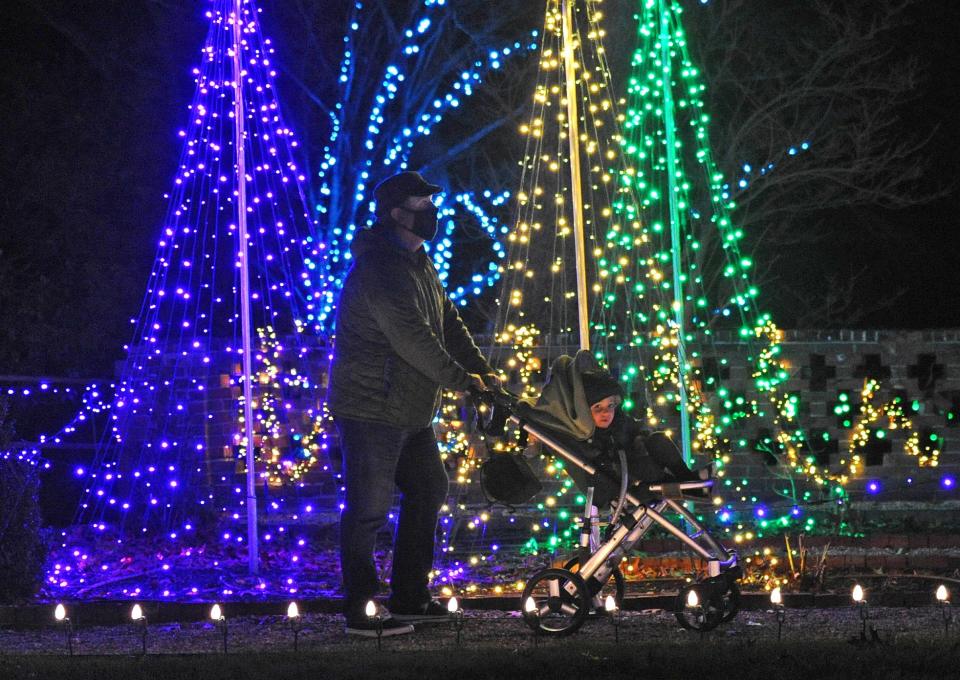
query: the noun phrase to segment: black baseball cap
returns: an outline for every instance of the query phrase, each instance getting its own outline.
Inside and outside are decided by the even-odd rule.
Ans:
[[[387,178],[380,182],[374,189],[374,198],[377,204],[378,210],[399,206],[407,197],[415,197],[430,196],[442,191],[442,187],[427,182],[420,173],[412,171],[404,171]]]

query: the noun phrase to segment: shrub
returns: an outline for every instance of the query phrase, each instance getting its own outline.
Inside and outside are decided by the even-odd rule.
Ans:
[[[8,423],[6,402],[0,396],[0,603],[10,603],[30,598],[38,591],[41,582],[46,554],[46,546],[42,530],[39,502],[39,466],[14,458],[4,458],[2,454],[10,445],[13,439],[12,427]]]

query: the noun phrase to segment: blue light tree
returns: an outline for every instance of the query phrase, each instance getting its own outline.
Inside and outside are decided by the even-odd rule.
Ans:
[[[499,75],[497,83],[501,96],[505,89],[502,71],[537,47],[538,31],[520,31],[516,14],[491,10],[488,3],[463,3],[455,9],[443,0],[425,0],[408,4],[409,13],[395,23],[383,20],[387,10],[381,2],[354,2],[347,22],[335,104],[329,107],[330,132],[319,168],[316,208],[329,246],[329,267],[314,317],[323,327],[329,323],[334,297],[350,264],[349,244],[356,230],[372,222],[372,188],[382,177],[409,168],[422,170],[449,189],[442,197],[442,232],[431,253],[443,279],[449,284],[454,232],[459,230],[457,240],[484,241],[486,246],[473,253],[465,275],[450,288],[451,297],[461,305],[492,287],[499,277],[498,266],[505,253],[499,242],[509,229],[503,222],[512,174],[500,172],[498,185],[477,189],[478,175],[462,166],[464,157],[477,158],[479,145],[520,115],[524,103],[499,102],[499,110],[466,110],[484,82]],[[507,170],[511,161],[506,153],[491,162]],[[441,123],[455,117],[456,132],[443,131]],[[440,136],[444,141],[441,147],[433,141]],[[384,31],[394,39],[383,41]],[[462,221],[471,225],[466,233]]]
[[[133,333],[113,397],[87,390],[85,411],[52,439],[68,438],[78,423],[96,415],[106,420],[105,433],[90,464],[74,470],[85,485],[77,519],[86,534],[66,536],[47,577],[48,587],[60,592],[89,585],[108,563],[98,561],[97,541],[115,541],[134,560],[133,540],[159,534],[169,543],[162,551],[192,552],[198,530],[215,526],[225,549],[241,549],[248,540],[241,527],[250,497],[239,481],[246,468],[243,403],[242,306],[246,298],[251,309],[250,329],[255,335],[252,411],[258,492],[267,502],[266,509],[295,520],[315,507],[298,492],[303,474],[321,464],[325,445],[322,386],[312,379],[326,354],[325,340],[336,291],[349,263],[347,245],[369,206],[364,180],[376,169],[388,172],[406,167],[417,142],[435,133],[440,122],[476,92],[486,73],[498,71],[504,60],[535,47],[534,35],[482,53],[467,69],[453,67],[463,54],[447,54],[434,79],[417,90],[404,89],[404,101],[422,101],[422,105],[391,111],[400,84],[409,89],[429,65],[416,57],[451,48],[439,27],[451,20],[442,1],[416,2],[413,27],[404,31],[398,66],[389,66],[371,95],[365,134],[346,134],[343,126],[357,119],[348,113],[361,104],[351,99],[368,82],[355,71],[349,32],[339,86],[342,92],[321,173],[320,206],[311,205],[302,147],[284,118],[276,90],[277,69],[273,42],[261,33],[260,10],[253,0],[240,0],[239,93],[236,74],[234,0],[210,0],[209,31],[194,72],[196,87],[187,125],[176,134],[183,146],[143,303],[132,323]],[[509,194],[502,190],[449,192],[440,198],[444,225],[432,254],[443,279],[449,280],[456,216],[469,216],[487,253],[479,271],[452,293],[459,301],[480,293],[495,282],[503,224],[487,210],[503,208]],[[243,110],[243,154],[235,146],[237,105]],[[363,162],[337,163],[334,148],[360,154]],[[241,262],[248,252],[250,293],[242,296]],[[248,242],[241,243],[238,209],[246,215]],[[477,140],[504,124],[501,118],[474,133]],[[469,149],[472,139],[466,136],[450,158]],[[336,227],[330,211],[336,207],[347,228]],[[350,26],[356,26],[364,8],[357,2]],[[295,533],[283,527],[263,539]],[[344,183],[354,183],[344,201]],[[297,535],[294,551],[306,543]]]
[[[243,302],[249,302],[249,330],[261,340],[254,345],[255,363],[282,362],[288,377],[265,380],[265,371],[255,372],[254,399],[260,481],[268,485],[272,467],[284,467],[264,446],[262,429],[275,419],[276,392],[297,389],[303,401],[319,404],[320,392],[305,369],[312,351],[321,351],[321,342],[305,320],[313,285],[307,271],[325,267],[326,253],[303,190],[307,177],[298,162],[299,143],[285,120],[275,91],[274,44],[260,32],[259,11],[253,0],[211,0],[207,13],[209,30],[193,74],[196,86],[186,126],[176,133],[183,147],[157,245],[157,249],[140,312],[130,320],[133,332],[111,400],[92,402],[106,417],[106,428],[91,465],[74,471],[85,483],[77,523],[115,537],[119,543],[160,530],[173,542],[197,530],[208,519],[241,519],[246,501],[236,475],[244,472],[246,443],[235,406],[244,382],[242,340]],[[72,550],[76,564],[56,563],[48,576],[49,583],[69,588],[68,574],[82,574],[84,551]],[[290,437],[316,436],[312,421],[290,421],[287,433]],[[241,261],[247,258],[249,291],[244,297]],[[227,530],[223,539],[244,543],[244,537]],[[245,216],[246,244],[241,241],[240,213]],[[243,125],[237,125],[236,111],[242,111]],[[236,145],[242,130],[242,153]]]

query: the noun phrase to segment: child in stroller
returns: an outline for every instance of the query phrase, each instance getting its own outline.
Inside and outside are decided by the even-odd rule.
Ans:
[[[684,462],[680,451],[666,432],[650,432],[643,423],[621,410],[623,391],[618,381],[587,352],[580,351],[575,357],[561,356],[554,361],[548,380],[536,401],[518,401],[515,411],[526,421],[549,429],[554,439],[575,451],[593,470],[589,473],[580,465],[567,466],[567,472],[581,492],[593,488],[592,503],[602,509],[623,496],[623,466],[627,471],[627,489],[647,502],[663,495],[694,501],[709,500],[710,486],[697,483],[711,478],[712,466],[693,471]],[[658,483],[659,489],[651,492],[647,486]],[[535,446],[540,440],[533,434],[531,440]]]
[[[683,504],[683,500],[709,498],[709,468],[699,473],[689,470],[672,441],[664,433],[648,433],[639,422],[618,411],[622,397],[619,384],[583,350],[574,357],[561,356],[552,364],[550,377],[535,403],[522,401],[503,391],[485,395],[491,407],[481,429],[496,436],[507,418],[568,464],[564,468],[587,498],[578,554],[561,568],[543,569],[528,580],[522,596],[527,624],[545,634],[566,635],[576,631],[591,612],[603,606],[602,590],[611,579],[616,587],[614,600],[619,607],[624,595],[624,580],[618,566],[621,560],[653,526],[658,525],[706,562],[706,577],[680,587],[675,613],[682,626],[705,631],[733,618],[739,607],[739,591],[736,581],[740,574],[736,554],[725,549]],[[598,507],[615,507],[602,543],[598,531]],[[678,516],[673,522],[665,513]]]
[[[590,415],[596,429],[593,434],[585,443],[597,452],[592,461],[597,472],[589,479],[581,468],[574,466],[567,471],[580,489],[594,487],[593,503],[603,508],[619,497],[619,486],[621,475],[619,452],[623,451],[626,461],[630,486],[636,493],[651,498],[655,495],[644,491],[644,486],[657,482],[668,484],[698,481],[709,479],[711,468],[704,468],[697,472],[691,470],[684,462],[680,451],[665,432],[650,432],[642,423],[621,410],[623,392],[617,380],[606,369],[583,371],[580,376],[586,401],[590,406]],[[682,491],[681,496],[691,500],[703,500],[709,497],[709,488],[701,487]]]

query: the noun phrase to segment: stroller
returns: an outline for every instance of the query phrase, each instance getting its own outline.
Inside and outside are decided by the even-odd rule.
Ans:
[[[575,633],[592,614],[599,614],[612,604],[618,609],[624,598],[625,580],[619,566],[620,561],[653,526],[660,526],[707,563],[707,577],[682,586],[675,602],[674,612],[679,624],[690,630],[707,631],[733,619],[739,610],[740,591],[736,581],[742,576],[736,553],[723,547],[684,505],[689,493],[702,493],[712,487],[713,480],[656,483],[628,488],[627,465],[622,464],[619,497],[605,533],[605,539],[601,541],[598,508],[593,505],[593,487],[584,488],[586,499],[578,554],[566,562],[563,568],[548,568],[535,573],[527,582],[522,594],[523,616],[529,627],[545,635],[563,636]],[[545,419],[534,407],[503,389],[474,394],[478,410],[478,429],[491,437],[503,436],[508,420],[520,428],[522,437],[534,436],[555,455],[583,472],[575,476],[584,479],[597,473],[584,443],[557,429],[544,424]],[[679,517],[676,523],[667,518],[666,512]]]

